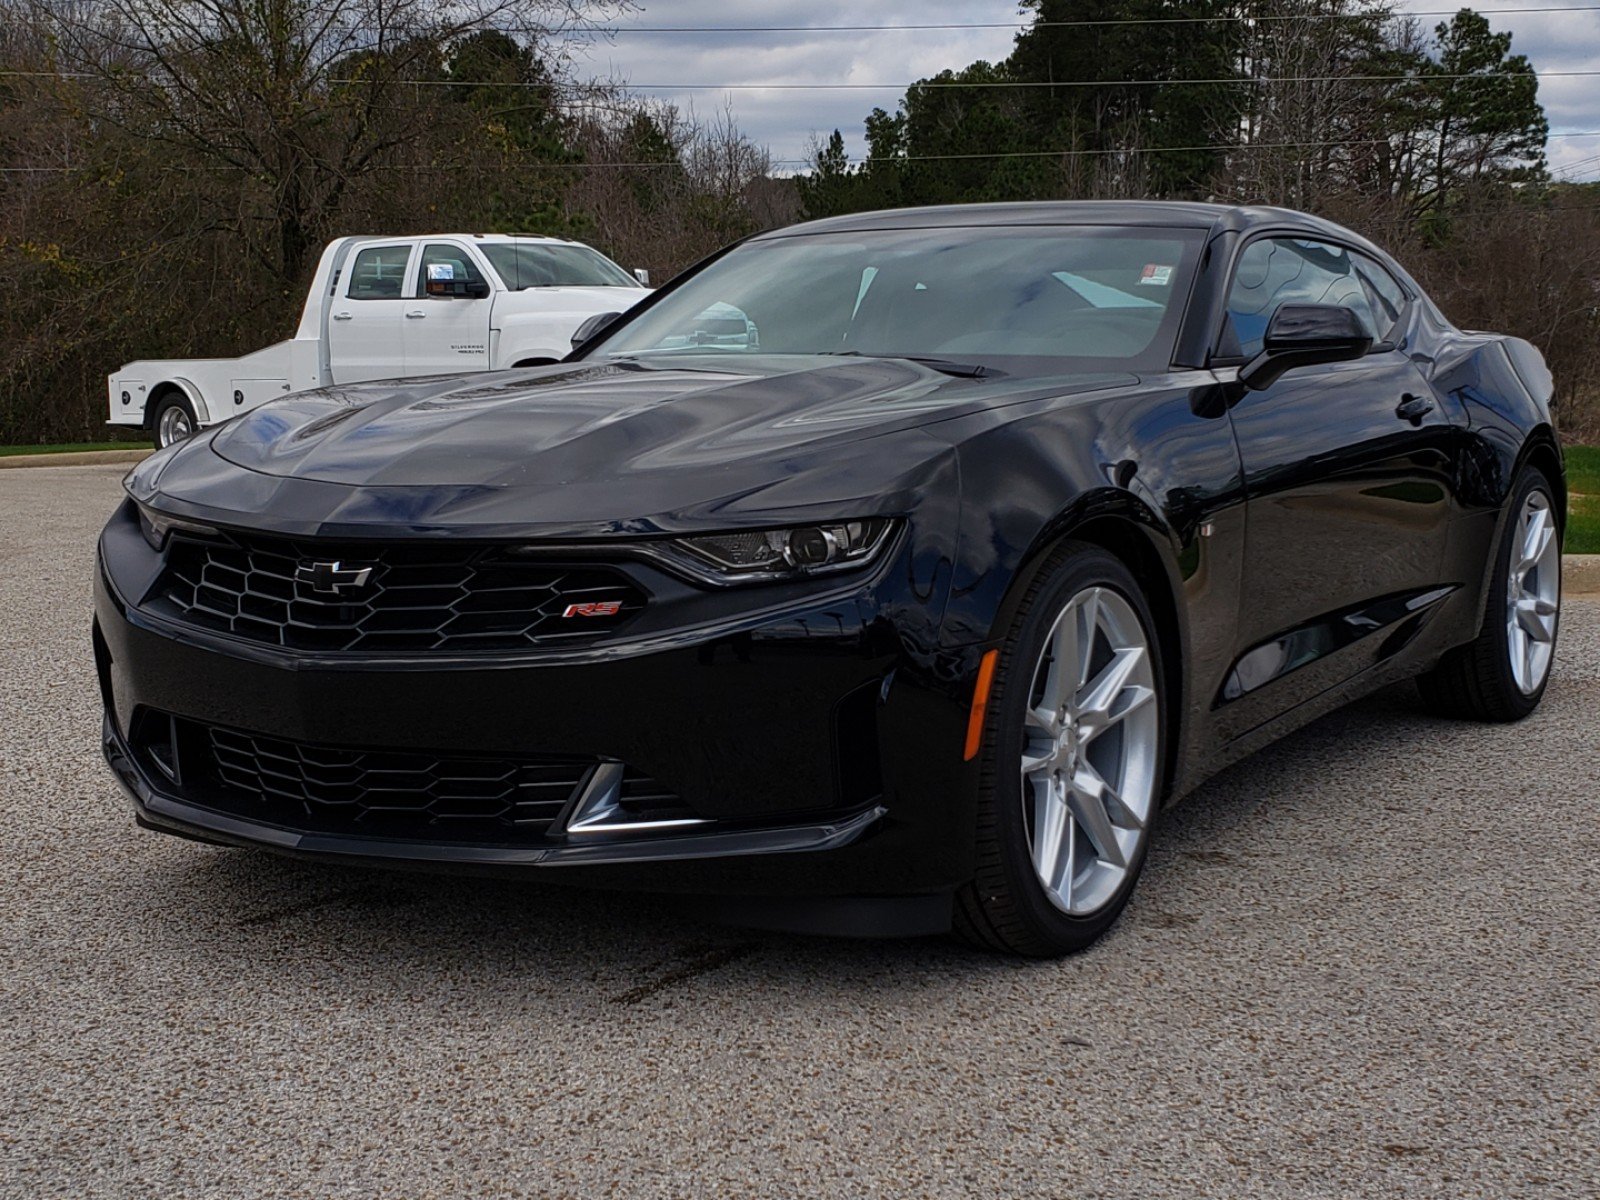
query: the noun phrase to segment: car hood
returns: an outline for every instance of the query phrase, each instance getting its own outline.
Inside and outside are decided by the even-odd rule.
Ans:
[[[716,520],[743,525],[759,514],[785,513],[803,519],[846,502],[864,515],[902,504],[920,469],[950,451],[948,443],[925,435],[922,427],[993,407],[1133,384],[1133,376],[1075,376],[1065,379],[955,378],[905,360],[743,357],[735,367],[698,355],[682,365],[586,364],[329,388],[272,401],[218,429],[202,459],[200,445],[176,457],[160,476],[163,495],[223,520],[229,508],[251,513],[251,523],[377,522],[484,527],[521,522],[577,533],[678,529]]]
[[[507,310],[515,312],[522,308],[538,312],[561,311],[594,314],[625,311],[652,293],[648,288],[567,286],[563,287],[530,287],[505,293]]]

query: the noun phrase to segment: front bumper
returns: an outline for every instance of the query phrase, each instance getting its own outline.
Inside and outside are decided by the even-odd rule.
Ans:
[[[130,605],[113,584],[105,558],[117,554],[114,522],[103,542],[95,599],[96,650],[106,708],[104,745],[107,761],[147,827],[228,844],[261,846],[282,853],[426,868],[530,871],[567,881],[652,890],[774,896],[899,896],[945,893],[970,876],[976,765],[962,762],[970,673],[978,654],[919,655],[907,630],[896,627],[893,585],[876,578],[815,606],[765,614],[627,651],[602,647],[556,655],[428,662],[291,654],[169,624]],[[261,820],[199,802],[161,776],[131,738],[143,713],[152,713],[309,745],[442,750],[471,755],[536,750],[628,763],[669,786],[706,822],[691,829],[576,837],[554,825],[548,837],[512,843],[355,835]]]

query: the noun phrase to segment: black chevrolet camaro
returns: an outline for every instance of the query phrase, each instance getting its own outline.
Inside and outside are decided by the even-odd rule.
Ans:
[[[550,367],[331,388],[285,397],[145,460],[100,539],[93,642],[105,701],[104,751],[143,825],[206,840],[307,855],[718,895],[759,921],[889,932],[949,930],[1018,954],[1051,955],[1088,945],[1128,901],[1160,810],[1226,764],[1364,692],[1412,675],[1433,708],[1486,721],[1523,718],[1542,698],[1556,640],[1565,489],[1545,363],[1526,341],[1456,329],[1388,254],[1340,227],[1292,211],[1165,203],[1056,203],[905,210],[835,218],[760,235],[721,252],[617,319],[595,319],[568,361]]]

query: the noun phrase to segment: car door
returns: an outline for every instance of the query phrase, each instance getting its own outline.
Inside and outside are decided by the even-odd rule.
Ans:
[[[403,328],[405,311],[417,302],[406,297],[409,264],[415,247],[409,243],[364,246],[356,252],[338,288],[328,324],[330,369],[335,383],[351,383],[400,377],[409,373],[405,362]]]
[[[411,290],[415,302],[406,305],[403,335],[408,376],[488,369],[489,365],[489,335],[492,304],[486,274],[466,247],[451,242],[424,243]],[[428,283],[447,285],[446,294],[429,294]],[[482,290],[482,295],[465,294],[459,284]]]
[[[1452,455],[1456,442],[1444,405],[1404,349],[1409,309],[1404,289],[1373,260],[1336,244],[1290,236],[1266,236],[1245,244],[1235,262],[1218,350],[1225,360],[1244,362],[1259,351],[1267,323],[1280,303],[1339,304],[1354,310],[1376,340],[1369,354],[1357,360],[1291,369],[1265,391],[1242,390],[1230,411],[1243,466],[1247,500],[1245,563],[1236,660],[1222,697],[1224,731],[1234,735],[1365,670],[1393,645],[1384,635],[1439,598],[1447,530],[1454,513]]]

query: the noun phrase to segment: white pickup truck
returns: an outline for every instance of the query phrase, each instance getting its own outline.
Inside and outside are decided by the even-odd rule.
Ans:
[[[629,273],[587,245],[559,239],[516,235],[446,234],[415,237],[346,237],[331,242],[323,252],[294,337],[237,359],[146,360],[129,363],[109,377],[109,424],[146,428],[160,447],[284,394],[335,384],[514,367],[555,361],[568,353],[573,332],[592,315],[624,311],[649,293],[644,272]]]

